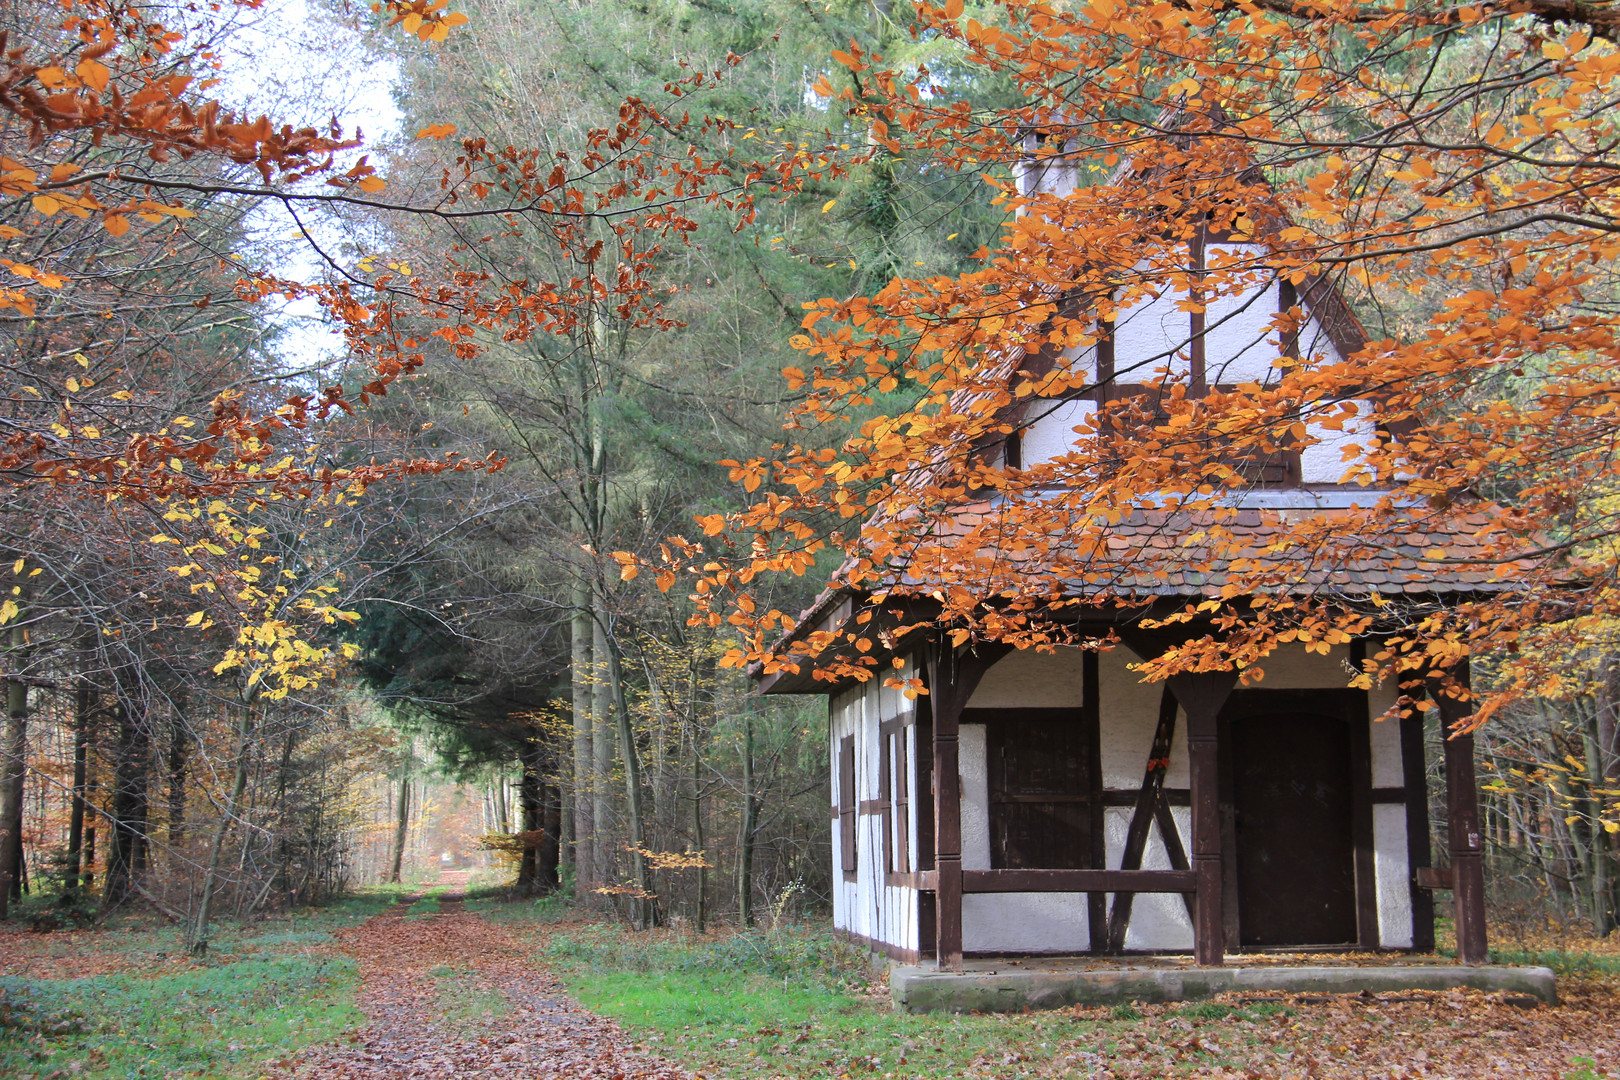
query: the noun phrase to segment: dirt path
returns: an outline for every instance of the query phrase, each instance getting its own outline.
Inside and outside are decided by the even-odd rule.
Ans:
[[[270,1074],[279,1080],[384,1080],[447,1080],[465,1078],[602,1078],[606,1080],[685,1080],[686,1071],[634,1048],[614,1022],[593,1015],[568,1000],[557,981],[535,967],[526,947],[506,931],[462,909],[466,872],[445,872],[438,883],[451,886],[436,915],[406,918],[407,902],[342,935],[340,948],[357,959],[363,983],[358,1003],[372,1022],[344,1043],[311,1048]]]

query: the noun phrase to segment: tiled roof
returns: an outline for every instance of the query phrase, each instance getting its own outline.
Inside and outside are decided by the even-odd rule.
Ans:
[[[913,537],[903,558],[894,559],[898,585],[908,591],[967,581],[987,599],[1034,587],[1076,598],[1209,597],[1240,577],[1247,592],[1351,595],[1476,593],[1505,590],[1533,565],[1508,560],[1508,553],[1524,551],[1525,538],[1502,529],[1500,508],[1479,502],[1436,509],[1426,505],[1375,509],[1378,493],[1291,491],[1262,492],[1193,510],[1130,510],[1109,521],[1097,518],[1054,533],[1049,512],[1039,525],[1048,535],[1036,536],[1032,521],[1021,521],[1017,505],[987,501],[965,504]]]

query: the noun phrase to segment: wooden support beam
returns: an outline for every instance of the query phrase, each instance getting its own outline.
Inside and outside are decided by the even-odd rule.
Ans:
[[[1096,651],[1086,651],[1082,659],[1082,722],[1085,726],[1088,751],[1087,763],[1088,805],[1090,841],[1089,866],[1093,869],[1104,869],[1107,865],[1106,840],[1106,809],[1104,801],[1104,779],[1102,769],[1099,660]],[[1088,935],[1091,951],[1099,952],[1105,944],[1107,912],[1105,892],[1092,892],[1087,895]]]
[[[1444,754],[1447,783],[1448,833],[1455,908],[1454,919],[1459,963],[1480,964],[1488,961],[1488,946],[1485,919],[1483,864],[1483,842],[1474,759],[1474,738],[1472,733],[1453,733],[1454,725],[1471,712],[1471,703],[1446,694],[1438,678],[1430,677],[1430,697],[1438,707],[1445,739]],[[1453,683],[1465,690],[1470,683],[1466,660],[1452,669]]]
[[[1434,900],[1433,893],[1416,878],[1416,869],[1431,866],[1430,826],[1428,800],[1424,714],[1415,711],[1399,720],[1404,788],[1408,866],[1415,871],[1409,889],[1413,922],[1412,947],[1416,952],[1432,952],[1435,945]]]
[[[1196,873],[1192,871],[1140,870],[1027,870],[964,871],[962,876],[963,890],[968,893],[1053,892],[1177,893],[1192,889],[1196,883]]]
[[[1371,717],[1362,692],[1362,703],[1349,714],[1351,823],[1357,943],[1362,949],[1375,950],[1382,944],[1377,903],[1371,749]],[[1351,663],[1359,670],[1366,645],[1360,639],[1351,644]]]
[[[1196,884],[1195,961],[1201,966],[1221,966],[1224,960],[1223,879],[1219,785],[1219,756],[1218,717],[1238,679],[1235,670],[1178,674],[1168,680],[1171,691],[1187,715],[1192,797],[1192,864]]]
[[[1160,804],[1164,779],[1168,768],[1170,751],[1179,703],[1167,684],[1163,689],[1158,720],[1145,767],[1143,780],[1129,825],[1121,863],[1122,871],[1140,870],[1149,833],[1155,821],[1156,809]],[[1122,953],[1133,906],[1134,895],[1123,891],[1115,896],[1107,927],[1106,950],[1110,953]]]
[[[962,865],[961,790],[959,729],[961,712],[986,671],[1010,651],[1010,646],[989,643],[960,653],[946,636],[930,645],[925,674],[932,712],[933,740],[935,903],[936,959],[941,970],[962,970]]]

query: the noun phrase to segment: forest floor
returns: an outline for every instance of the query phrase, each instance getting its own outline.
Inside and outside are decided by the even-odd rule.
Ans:
[[[789,926],[699,935],[681,927],[640,934],[578,915],[556,900],[509,903],[466,895],[466,873],[450,872],[425,890],[370,894],[284,929],[221,934],[204,962],[176,954],[162,928],[0,936],[0,1075],[10,1078],[221,1077],[279,1080],[423,1080],[578,1077],[594,1080],[873,1080],[910,1077],[1267,1078],[1620,1078],[1620,942],[1534,947],[1504,960],[1552,963],[1560,972],[1561,1005],[1527,1009],[1473,991],[1348,997],[1267,996],[1180,1005],[1077,1009],[999,1016],[904,1015],[890,1009],[886,987],[858,953],[824,933]]]

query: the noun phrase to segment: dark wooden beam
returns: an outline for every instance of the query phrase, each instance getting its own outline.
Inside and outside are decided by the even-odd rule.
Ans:
[[[933,737],[935,908],[937,962],[942,969],[962,970],[962,872],[961,787],[959,732],[961,712],[986,671],[1010,651],[1010,645],[986,644],[959,652],[945,635],[928,648],[926,672],[932,715]]]
[[[1196,882],[1195,961],[1201,966],[1220,966],[1224,960],[1223,874],[1219,790],[1219,751],[1218,718],[1238,679],[1235,670],[1178,674],[1168,680],[1172,692],[1187,715],[1192,797],[1192,866]]]
[[[1416,880],[1415,869],[1429,867],[1431,863],[1430,828],[1428,805],[1427,771],[1423,713],[1413,710],[1399,721],[1405,801],[1408,866],[1414,871],[1409,889],[1413,923],[1413,950],[1420,952],[1432,952],[1435,945],[1434,900],[1431,890]]]
[[[970,893],[1051,892],[1177,893],[1190,890],[1196,885],[1196,872],[1167,870],[1025,870],[964,871],[962,875],[963,891]]]
[[[1380,947],[1380,934],[1376,890],[1371,749],[1371,720],[1368,707],[1364,704],[1349,717],[1351,824],[1357,943],[1362,948],[1371,950]],[[1352,642],[1352,663],[1359,668],[1361,642]]]
[[[1085,726],[1088,752],[1087,766],[1089,830],[1090,840],[1089,866],[1093,869],[1104,869],[1107,865],[1106,838],[1106,810],[1103,797],[1104,779],[1102,770],[1099,661],[1096,651],[1086,651],[1082,659],[1082,722]],[[1087,893],[1088,935],[1091,951],[1098,952],[1103,946],[1106,933],[1107,899],[1103,892]]]
[[[1448,834],[1453,881],[1454,919],[1459,963],[1480,964],[1489,960],[1485,915],[1483,865],[1483,843],[1474,760],[1474,738],[1472,733],[1456,733],[1453,726],[1471,712],[1471,704],[1446,694],[1438,678],[1430,678],[1430,698],[1437,705],[1445,738],[1444,753],[1447,784]],[[1450,671],[1455,684],[1463,690],[1469,686],[1469,672],[1464,660]]]
[[[1205,265],[1205,249],[1206,237],[1201,229],[1190,242],[1190,253],[1193,271],[1189,299],[1196,305],[1189,317],[1189,397],[1203,397],[1207,394],[1206,343],[1205,337],[1206,319],[1202,306],[1205,296],[1200,286]]]

